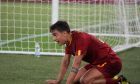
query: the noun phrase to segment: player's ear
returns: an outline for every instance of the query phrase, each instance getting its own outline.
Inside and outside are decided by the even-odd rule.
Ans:
[[[67,35],[67,32],[65,31],[62,32],[64,33],[62,34]]]

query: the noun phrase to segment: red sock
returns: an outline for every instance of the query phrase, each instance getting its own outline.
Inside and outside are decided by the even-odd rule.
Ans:
[[[106,78],[106,84],[118,84],[119,80],[115,80],[111,78]]]

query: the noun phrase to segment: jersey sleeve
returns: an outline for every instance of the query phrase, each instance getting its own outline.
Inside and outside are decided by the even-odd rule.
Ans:
[[[82,38],[81,36],[77,39],[76,46],[76,51],[75,56],[85,55],[87,51],[89,44],[90,40],[89,42],[89,38],[83,36]]]
[[[71,54],[70,48],[71,47],[67,46],[65,48],[65,54]]]

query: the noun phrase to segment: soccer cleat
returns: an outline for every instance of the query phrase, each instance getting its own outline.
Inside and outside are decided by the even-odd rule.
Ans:
[[[115,76],[114,79],[118,79],[119,80],[118,84],[129,84],[131,83],[127,81],[126,77],[125,77],[122,75],[118,76]]]

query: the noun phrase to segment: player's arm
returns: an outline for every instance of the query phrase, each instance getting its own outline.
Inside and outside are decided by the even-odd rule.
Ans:
[[[58,79],[57,79],[60,83],[62,81],[66,72],[70,62],[70,55],[68,54],[66,54],[63,58],[61,62],[60,71],[58,75]]]
[[[63,79],[69,65],[70,61],[70,55],[68,54],[66,54],[63,58],[61,62],[60,70],[58,76],[57,80],[47,80],[43,82],[46,84],[60,84],[60,83]]]
[[[67,80],[66,84],[73,84],[73,81],[77,74],[81,63],[81,61],[84,55],[79,55],[74,57],[74,61],[72,66],[71,71],[67,79]]]

